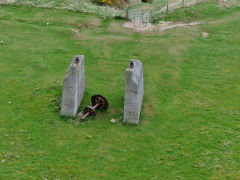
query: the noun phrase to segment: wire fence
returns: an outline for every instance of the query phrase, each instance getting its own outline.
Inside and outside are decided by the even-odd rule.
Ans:
[[[171,0],[169,1],[164,5],[156,9],[154,9],[153,16],[154,19],[159,19],[165,16],[169,13],[172,12],[177,9],[181,8],[195,5],[205,1],[208,1],[206,0]]]
[[[100,6],[91,2],[90,0],[0,0],[0,4],[17,5],[23,5],[31,7],[42,7],[47,8],[64,9],[76,11],[87,12],[96,14],[106,18],[110,18],[118,16],[124,10],[114,8],[114,7],[109,6],[105,5]]]
[[[137,22],[142,20],[142,24],[143,22],[143,19],[145,19],[145,15],[147,15],[147,19],[149,19],[143,23],[154,22],[152,21],[157,20],[159,20],[160,19],[177,9],[189,6],[195,5],[204,1],[208,1],[206,0],[170,0],[172,1],[167,1],[165,4],[160,6],[161,7],[156,7],[152,9],[147,9],[127,8],[126,17],[126,19],[135,23],[135,21]]]
[[[75,11],[88,12],[100,15],[101,16],[106,18],[121,17],[126,17],[128,20],[128,10],[130,6],[133,9],[137,9],[133,7],[136,5],[136,6],[142,3],[141,0],[130,0],[130,3],[125,5],[127,6],[124,10],[105,5],[106,6],[100,6],[91,2],[91,0],[0,0],[0,4],[7,4],[24,5],[32,7],[32,6],[37,7],[55,8],[58,9],[66,9]],[[194,5],[209,0],[171,0],[167,1],[167,2],[163,0],[165,4],[158,7],[156,6],[150,9],[151,11],[151,21],[155,20],[156,19],[160,19],[165,16],[169,13],[175,10],[180,8]],[[236,1],[240,1],[238,0],[228,0],[233,2]],[[138,9],[144,9],[144,5],[143,7]],[[227,0],[223,0],[224,2]]]
[[[131,21],[134,25],[139,24],[139,25],[144,24],[146,26],[149,24],[147,23],[151,23],[153,19],[152,16],[152,10],[139,9],[135,9],[127,8],[126,17],[129,21]]]

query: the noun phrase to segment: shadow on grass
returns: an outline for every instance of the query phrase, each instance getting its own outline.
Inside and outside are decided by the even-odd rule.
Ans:
[[[117,16],[113,18],[115,19],[113,20],[122,20],[123,21],[127,19],[125,17]]]

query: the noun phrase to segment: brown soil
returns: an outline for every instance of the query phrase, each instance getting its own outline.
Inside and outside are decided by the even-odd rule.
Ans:
[[[124,27],[133,29],[137,31],[164,31],[170,29],[177,28],[175,27],[180,27],[193,26],[201,24],[201,22],[182,23],[178,23],[166,22],[160,21],[162,22],[158,22],[160,23],[156,25],[149,24],[147,25],[138,23],[126,22],[123,24]]]

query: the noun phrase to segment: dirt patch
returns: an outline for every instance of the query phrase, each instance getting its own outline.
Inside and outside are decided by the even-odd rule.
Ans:
[[[176,28],[178,27],[182,27],[193,26],[201,24],[201,22],[182,23],[174,23],[169,21],[169,22],[160,21],[159,24],[156,25],[150,24],[147,25],[138,23],[136,24],[135,22],[135,24],[131,22],[125,22],[123,25],[124,27],[133,29],[137,31],[164,31],[170,29]]]
[[[111,22],[111,23],[108,29],[108,32],[113,33],[118,33],[127,34],[131,34],[134,33],[128,30],[130,29],[123,28],[122,23],[116,22]]]
[[[171,22],[164,22],[160,23],[157,25],[159,30],[162,31],[175,28],[178,27],[194,26],[197,25],[201,24],[201,22],[197,22],[185,23],[175,23],[175,24]]]
[[[101,27],[101,21],[97,18],[91,18],[93,19],[88,19],[83,21],[79,23],[72,23],[73,26],[76,26],[81,29],[82,28],[87,28],[94,29],[98,27]]]
[[[133,29],[137,31],[153,31],[155,28],[155,26],[151,24],[146,25],[146,26],[143,24],[137,24],[130,22],[125,22],[123,25],[123,27],[130,28],[128,29]]]

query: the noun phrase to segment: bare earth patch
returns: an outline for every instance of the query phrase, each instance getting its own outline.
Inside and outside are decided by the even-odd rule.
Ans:
[[[159,24],[155,25],[151,24],[145,25],[146,24],[135,23],[135,24],[131,22],[125,22],[123,25],[124,27],[134,29],[137,31],[164,31],[170,29],[177,28],[175,27],[180,27],[193,26],[201,24],[201,22],[182,23],[174,23],[169,21],[169,22],[160,21]]]
[[[101,27],[101,21],[97,18],[90,18],[92,19],[87,19],[83,21],[80,23],[72,23],[72,25],[77,26],[79,28],[92,28],[94,29],[98,27]]]

